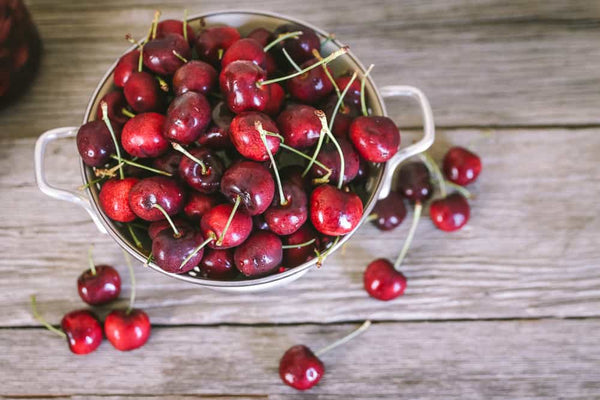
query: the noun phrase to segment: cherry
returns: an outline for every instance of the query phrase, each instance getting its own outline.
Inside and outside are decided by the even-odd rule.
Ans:
[[[220,183],[224,168],[223,164],[219,156],[212,151],[206,148],[195,148],[188,151],[193,157],[193,159],[187,156],[182,157],[179,167],[179,174],[190,187],[203,193],[213,193],[219,189]]]
[[[407,282],[406,278],[401,272],[397,271],[391,263],[387,259],[379,258],[370,263],[365,271],[363,279],[365,289],[371,297],[384,301],[392,300],[403,294],[406,288]]]
[[[124,85],[124,94],[127,101],[134,111],[142,113],[143,112],[160,111],[162,107],[162,100],[158,83],[154,77],[150,74],[142,71],[143,72],[133,72]]]
[[[370,170],[369,164],[365,160],[361,158],[359,162],[359,167],[357,173],[357,174],[354,180],[355,182],[362,181],[368,177]]]
[[[179,34],[165,34],[164,36],[155,38],[147,42],[143,48],[143,62],[146,67],[156,74],[165,75],[173,75],[185,62],[174,53],[176,53],[186,59],[191,58],[191,50],[186,40]]]
[[[113,122],[113,127],[116,123],[121,126],[125,124],[129,118],[121,112],[127,105],[126,99],[121,91],[113,91],[104,95],[101,99],[100,104],[104,101],[107,105],[109,119]],[[102,110],[99,104],[97,111],[96,118],[101,121],[102,118]]]
[[[157,24],[156,34],[156,38],[162,38],[169,34],[176,34],[184,36],[184,25],[183,21],[171,19],[167,19],[162,21]],[[186,25],[187,35],[187,40],[189,45],[192,46],[195,41],[195,34],[193,29],[190,25]]]
[[[129,120],[123,128],[121,139],[122,145],[126,152],[132,156],[142,158],[152,158],[160,156],[169,150],[169,143],[162,134],[163,126],[165,122],[165,118],[163,115],[153,112],[139,114]]]
[[[172,222],[179,231],[188,229],[189,231],[192,228],[189,222],[181,218],[174,217],[170,223],[167,219],[160,220],[150,223],[148,227],[148,235],[151,240],[154,240],[159,233],[166,229],[171,229],[172,231],[171,222]]]
[[[313,58],[313,50],[320,51],[320,40],[316,33],[312,29],[294,24],[285,24],[280,26],[275,30],[274,35],[275,36],[291,32],[301,32],[303,33],[296,38],[290,38],[285,40],[279,47],[283,46],[294,61],[299,64],[304,62]]]
[[[467,199],[459,193],[453,193],[443,198],[436,200],[431,203],[429,212],[431,220],[438,229],[448,232],[457,230],[463,227],[468,222],[470,215],[470,208]]]
[[[78,151],[84,163],[89,166],[95,167],[99,167],[103,166],[110,161],[111,155],[115,153],[115,145],[110,133],[105,123],[100,120],[96,120],[84,124],[79,128],[76,139]],[[115,131],[117,135],[121,132],[116,126]]]
[[[234,145],[240,154],[249,159],[257,161],[265,161],[269,159],[269,150],[273,155],[279,150],[280,140],[274,136],[267,136],[266,139],[268,146],[268,151],[261,138],[259,131],[256,127],[256,122],[260,122],[265,130],[271,133],[279,134],[279,130],[271,118],[264,114],[257,112],[244,112],[233,118],[230,128],[230,137]]]
[[[183,156],[182,153],[174,150],[169,150],[160,156],[152,159],[152,166],[158,169],[169,173],[172,175],[177,175],[179,166],[181,160]]]
[[[201,146],[205,146],[216,150],[229,149],[232,145],[229,135],[229,128],[220,126],[215,124],[211,124],[200,136],[196,142]]]
[[[306,194],[302,187],[296,185],[286,181],[282,186],[286,204],[282,205],[278,196],[274,198],[271,206],[265,211],[264,216],[270,230],[278,235],[289,235],[295,232],[306,222],[308,213],[307,208],[307,199]]]
[[[263,48],[272,41],[275,39],[272,33],[264,28],[259,27],[250,32],[246,37],[256,40]],[[266,52],[266,70],[268,75],[273,74],[277,70],[277,66],[275,58],[272,53]]]
[[[167,111],[167,116],[165,121],[163,134],[167,139],[188,145],[196,141],[211,121],[211,106],[203,95],[195,92],[186,92],[173,100]]]
[[[212,241],[207,245],[214,249],[225,249],[238,246],[246,240],[252,231],[252,219],[244,210],[234,210],[235,205],[227,204],[221,204],[213,208],[202,216],[200,225],[203,236],[208,238],[212,237],[221,239],[223,232],[226,232],[222,239],[221,243],[216,243],[219,241]]]
[[[201,233],[192,229],[184,228],[178,228],[176,233],[169,229],[162,230],[152,241],[152,252],[155,263],[162,269],[168,272],[178,274],[185,273],[193,269],[201,260],[203,256],[203,248],[197,249],[205,243],[205,239]]]
[[[309,223],[305,223],[300,229],[290,235],[283,238],[284,247],[283,256],[283,264],[290,267],[294,267],[302,264],[313,258],[318,247],[318,241],[313,239],[317,238],[317,234]],[[308,245],[305,245],[312,240],[314,241]]]
[[[263,111],[268,103],[270,90],[268,86],[260,86],[256,84],[262,82],[266,77],[266,71],[251,61],[240,60],[232,62],[222,69],[219,78],[220,87],[225,97],[226,102],[229,108],[235,113],[240,113],[244,111]]]
[[[130,311],[124,310],[113,310],[107,316],[104,323],[104,331],[106,336],[109,341],[117,350],[124,351],[128,351],[133,350],[142,346],[146,343],[150,335],[151,329],[150,321],[147,315],[143,310],[137,309],[131,309]]]
[[[344,98],[344,100],[341,104],[333,121],[331,132],[337,137],[348,138],[348,132],[352,122],[359,114],[359,110],[356,105],[355,105]],[[325,111],[328,121],[331,121],[335,107],[338,101],[338,97],[334,94],[329,97],[323,106],[323,110]]]
[[[421,162],[412,162],[402,166],[398,174],[397,181],[398,192],[413,203],[419,201],[424,202],[430,198],[433,193],[433,188],[429,171],[425,164]]]
[[[193,60],[186,63],[178,69],[174,74],[172,84],[175,95],[178,96],[189,91],[196,92],[205,95],[209,93],[215,86],[217,81],[217,72],[213,66],[205,62],[197,60]]]
[[[276,83],[271,84],[267,85],[268,91],[268,100],[265,107],[263,111],[264,113],[274,117],[278,115],[282,107],[283,103],[285,99],[285,92],[283,88],[280,84]]]
[[[459,146],[454,146],[448,150],[443,161],[443,170],[445,175],[448,180],[458,185],[465,186],[475,181],[480,174],[482,166],[480,158],[475,154],[464,148]]]
[[[294,148],[301,149],[312,147],[318,141],[322,127],[321,122],[315,113],[317,110],[312,106],[298,104],[290,106],[280,113],[277,119],[277,125],[284,139],[284,143]]]
[[[161,176],[154,176],[140,180],[131,188],[129,196],[129,203],[132,210],[137,216],[147,221],[157,221],[165,218],[159,207],[163,208],[168,215],[175,215],[181,211],[185,203],[185,193],[183,188],[178,182],[173,179]]]
[[[238,197],[247,212],[251,216],[262,214],[271,204],[274,198],[275,184],[270,172],[264,165],[252,161],[242,160],[230,166],[225,172],[221,180],[221,192],[232,201],[236,201]]]
[[[373,209],[372,215],[376,218],[373,221],[374,225],[381,230],[388,231],[393,229],[400,225],[406,216],[407,212],[402,196],[398,193],[393,191],[385,198],[378,201]]]
[[[130,77],[134,72],[138,71],[138,67],[140,54],[138,50],[134,50],[128,53],[127,53],[120,58],[115,67],[113,75],[113,81],[117,87],[124,87],[126,83]]]
[[[121,279],[119,274],[112,266],[106,265],[101,265],[95,266],[93,262],[90,249],[89,260],[90,268],[82,273],[77,280],[78,294],[85,303],[92,305],[98,305],[107,303],[114,300],[119,296],[121,289]]]
[[[309,70],[300,75],[293,77],[287,81],[287,88],[292,97],[304,103],[312,104],[317,102],[322,99],[333,91],[334,87],[324,69],[327,68],[331,74],[328,66],[318,67]],[[313,59],[305,62],[300,66],[303,70],[308,67],[317,63],[318,59]]]
[[[225,280],[229,280],[233,278],[238,274],[238,270],[234,267],[233,253],[232,249],[223,250],[213,249],[207,249],[199,266],[201,276],[208,279]]]
[[[360,116],[353,121],[349,129],[349,135],[350,139],[362,158],[371,162],[386,162],[397,153],[400,142],[400,134],[398,129],[394,122],[389,118],[382,116]]]
[[[355,178],[358,172],[360,162],[358,154],[350,143],[346,139],[338,138],[337,140],[343,154],[344,160],[344,171],[343,181],[346,185]],[[331,171],[330,180],[336,183],[339,179],[341,166],[340,157],[337,147],[331,142],[324,145],[318,155],[316,159]],[[311,170],[311,177],[319,178],[324,176],[329,172],[315,164]]]
[[[355,79],[350,85],[350,87],[344,99],[344,100],[349,102],[355,105],[355,106],[359,106],[361,102],[361,82]],[[344,75],[334,79],[340,91],[344,91],[344,90],[348,85],[351,81],[351,75]]]
[[[99,202],[100,206],[106,215],[112,220],[120,222],[130,222],[136,219],[136,215],[132,210],[129,204],[129,195],[131,190],[139,181],[139,179],[131,177],[123,179],[112,178],[108,180],[103,184],[99,193]]]
[[[230,46],[241,38],[240,33],[235,28],[226,26],[222,26],[218,27],[213,27],[202,30],[198,35],[196,41],[196,49],[200,59],[209,62],[215,67],[219,65],[223,54]]]
[[[217,205],[218,198],[212,195],[208,195],[203,193],[193,192],[189,194],[187,202],[183,210],[185,214],[189,219],[199,221],[204,214]]]
[[[283,254],[281,241],[279,237],[273,233],[268,231],[257,231],[250,236],[245,242],[235,249],[234,258],[235,264],[238,270],[247,277],[255,277],[262,276],[276,269],[281,263]]]
[[[363,211],[363,207],[361,199],[354,193],[350,192],[345,192],[330,185],[325,184],[320,186],[313,190],[310,200],[310,218],[313,225],[318,231],[326,235],[337,236],[347,234],[357,227],[362,217]]]
[[[237,41],[230,46],[224,54],[221,63],[222,68],[224,68],[233,61],[243,60],[250,61],[261,67],[262,69],[266,69],[267,64],[266,55],[262,45],[257,41],[251,38],[244,38]]]

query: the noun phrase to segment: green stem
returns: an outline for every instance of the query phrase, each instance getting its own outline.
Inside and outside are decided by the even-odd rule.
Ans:
[[[273,167],[274,173],[277,183],[279,192],[280,200],[280,206],[286,206],[288,202],[285,198],[283,190],[282,183],[280,178],[278,169],[273,155],[270,148],[269,149],[268,143],[266,137],[266,133],[262,126],[262,124],[259,120],[255,122],[255,127],[259,132],[260,137],[266,150],[270,160]]]
[[[175,150],[180,152],[193,161],[200,165],[201,169],[201,173],[203,176],[207,174],[207,168],[205,164],[202,161],[195,157],[188,151],[182,146],[178,143],[172,142],[171,144],[172,146]]]
[[[343,100],[350,88],[357,76],[357,72],[354,72],[350,80],[344,90],[339,97],[333,110],[330,121],[329,122],[329,128],[330,132],[333,128],[333,125],[338,112]]]
[[[142,169],[162,175],[170,177],[173,175],[171,173],[141,164],[138,163],[130,160],[125,159],[121,159],[121,161],[125,164],[133,166]],[[111,158],[116,159],[118,159],[115,155],[111,155]]]
[[[414,237],[416,230],[422,211],[422,206],[421,202],[417,202],[414,209],[413,218],[408,234],[406,238],[402,249],[394,265],[394,269],[398,269],[402,263],[406,255]]]
[[[135,244],[138,249],[143,249],[143,245],[136,235],[134,230],[131,224],[126,224],[129,232]]]
[[[329,248],[327,248],[323,253],[319,253],[319,252],[316,248],[315,250],[315,254],[316,252],[318,258],[316,263],[317,267],[321,267],[324,262],[326,258],[339,241],[341,236],[337,236],[334,241]]]
[[[316,241],[316,237],[312,239],[303,243],[292,245],[284,245],[283,244],[282,249],[292,249],[305,247],[315,242]]]
[[[372,63],[368,68],[363,77],[361,83],[361,95],[360,93],[361,106],[362,112],[364,116],[368,116],[368,111],[366,106],[365,95],[365,89],[367,77],[374,66]]]
[[[49,330],[61,336],[62,338],[67,339],[67,335],[61,330],[56,328],[50,324],[39,314],[37,310],[36,298],[35,294],[30,296],[31,302],[31,307],[34,318]]]
[[[193,250],[193,252],[184,259],[179,268],[180,271],[191,258],[192,258],[202,249],[210,242],[214,240],[214,238],[213,237],[209,237],[197,247]]]
[[[338,99],[342,97],[341,96],[340,90],[337,84],[331,74],[327,66],[323,66],[324,71],[326,75],[332,84],[337,95]],[[314,57],[320,60],[322,57],[317,49],[313,49],[312,52]]]
[[[447,180],[444,180],[445,185],[457,191],[467,199],[471,199],[472,198],[472,194],[464,187]]]
[[[89,182],[84,185],[80,185],[82,186],[78,187],[78,190],[84,190],[92,185],[93,185],[102,181],[107,178],[105,177],[100,177],[100,178],[93,180]]]
[[[294,148],[283,143],[280,143],[280,147],[285,149],[308,160],[312,161],[318,166],[327,172],[322,178],[319,178],[317,183],[327,183],[333,171],[322,163],[315,159],[314,160],[309,156]]]
[[[154,14],[154,16],[152,24],[152,33],[151,38],[154,39],[156,38],[157,30],[158,20],[161,14],[161,12],[157,10],[156,10]]]
[[[293,67],[296,71],[301,71],[301,69],[298,65],[291,57],[285,48],[282,48],[282,52],[288,61]]]
[[[281,34],[275,39],[264,47],[264,53],[268,52],[271,48],[277,44],[282,41],[290,38],[294,38],[296,39],[304,33],[301,31],[296,31],[294,32],[290,32],[282,34]]]
[[[187,25],[188,13],[187,9],[184,9],[183,28],[183,36],[186,42],[188,42]]]
[[[186,63],[189,61],[175,50],[172,50],[172,53],[179,59],[183,62]]]
[[[130,111],[125,108],[122,108],[121,113],[122,111],[122,114],[130,118],[134,118],[136,115]]]
[[[179,231],[171,218],[166,211],[160,204],[156,203],[150,207],[158,209],[165,217],[172,229],[174,233],[174,237],[177,238],[181,237],[181,233]]]
[[[316,161],[316,159],[321,149],[325,136],[327,136],[324,130],[324,127],[322,127],[317,145],[309,162],[302,174],[302,177],[306,176],[306,175],[312,166]]]
[[[90,246],[88,250],[88,260],[91,272],[94,277],[96,274],[96,270],[95,265],[93,260],[92,249],[93,251],[93,246]]]
[[[221,246],[234,217],[241,202],[241,197],[238,195],[236,198],[233,208],[222,232],[216,243],[217,246]],[[214,237],[210,239],[214,240]]]
[[[336,148],[339,154],[340,158],[340,165],[339,178],[337,188],[340,189],[343,185],[345,170],[345,159],[341,147],[335,137],[328,128],[327,121],[326,117],[323,111],[317,109],[316,115],[320,120],[324,130],[331,140]]]
[[[152,261],[153,257],[153,253],[151,252],[150,252],[144,263],[144,266],[149,266],[149,263]]]
[[[155,76],[159,84],[160,89],[164,92],[168,92],[169,91],[169,87],[166,81],[159,76]]]
[[[128,254],[123,249],[123,253],[125,260],[127,266],[129,271],[131,284],[129,304],[126,313],[129,314],[132,310],[135,302],[136,294],[136,285],[135,276],[131,260]]]
[[[319,357],[328,352],[341,345],[346,343],[364,332],[369,328],[371,324],[371,320],[366,320],[360,327],[353,331],[349,334],[329,345],[319,350],[314,354]]]
[[[110,133],[115,146],[116,151],[119,163],[123,162],[122,161],[119,143],[113,129],[110,121],[108,117],[108,113],[107,104],[104,100],[101,103],[102,114],[102,118]],[[122,164],[119,168],[120,179],[124,179],[124,174]]]
[[[439,168],[436,163],[432,158],[427,152],[424,152],[419,154],[420,157],[430,172],[430,173],[438,183],[439,188],[441,197],[445,198],[447,194],[446,186],[446,182]]]

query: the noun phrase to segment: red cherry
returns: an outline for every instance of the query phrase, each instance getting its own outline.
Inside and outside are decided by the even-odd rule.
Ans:
[[[315,113],[317,110],[312,106],[298,104],[290,106],[280,113],[277,119],[277,125],[284,139],[285,144],[298,149],[302,149],[310,147],[316,144],[320,136],[322,126],[320,120]]]
[[[219,190],[221,178],[223,174],[224,165],[218,155],[212,151],[206,148],[195,148],[188,150],[190,154],[203,163],[204,169],[195,161],[185,156],[181,160],[179,167],[179,174],[190,187],[203,193],[212,193]]]
[[[272,205],[264,212],[264,217],[271,231],[278,235],[289,235],[295,232],[306,222],[308,213],[307,208],[307,197],[305,192],[301,187],[286,181],[282,186],[285,199],[287,203],[282,206],[278,195],[274,197]]]
[[[262,214],[270,205],[274,198],[275,184],[270,172],[264,165],[255,162],[243,160],[235,163],[226,170],[221,180],[221,192],[233,202],[239,197],[244,208],[250,216]]]
[[[93,352],[101,343],[103,338],[101,325],[96,316],[90,310],[76,310],[67,314],[62,318],[61,325],[61,329],[67,336],[67,340],[71,351],[76,354],[87,354]]]
[[[177,175],[180,162],[183,156],[181,152],[173,150],[169,150],[160,156],[152,159],[152,166],[157,169],[164,171],[173,175]]]
[[[152,240],[161,232],[166,229],[172,230],[170,223],[165,219],[153,222],[149,224],[148,229],[148,237]],[[183,230],[192,228],[189,222],[180,218],[176,217],[171,219],[178,230],[182,231]]]
[[[163,134],[167,139],[188,145],[196,141],[208,126],[211,120],[211,106],[203,95],[195,92],[186,92],[173,100],[168,109]]]
[[[349,90],[344,98],[344,100],[349,102],[357,106],[361,104],[361,84],[360,80],[355,79],[352,83]],[[345,75],[334,79],[340,91],[343,92],[346,88],[351,80],[351,75]]]
[[[178,228],[178,234],[174,233],[172,229],[164,229],[152,240],[152,251],[154,262],[162,269],[168,272],[178,274],[185,273],[191,270],[200,263],[203,256],[204,249],[196,250],[206,241],[201,233],[192,229]]]
[[[217,27],[213,27],[202,30],[198,35],[196,41],[196,50],[201,60],[211,63],[214,66],[219,66],[221,57],[218,55],[224,53],[230,46],[241,38],[240,33],[235,28],[226,26],[221,26]]]
[[[114,300],[119,296],[121,289],[121,281],[119,273],[111,266],[105,265],[99,265],[94,268],[95,272],[90,269],[83,272],[79,277],[77,281],[78,293],[82,300],[86,303],[92,305],[98,305],[107,303]]]
[[[470,208],[467,199],[459,193],[453,193],[444,198],[436,200],[431,203],[429,212],[431,220],[438,229],[448,232],[457,230],[463,227],[468,222],[470,215]]]
[[[360,163],[359,156],[354,148],[346,139],[338,138],[337,140],[343,155],[345,164],[344,167],[344,176],[343,180],[344,184],[351,182],[356,176],[358,172]],[[332,182],[338,182],[341,168],[340,155],[335,145],[331,142],[324,145],[318,155],[316,159],[332,171],[329,179]],[[317,165],[315,163],[311,169],[311,176],[314,178],[319,178],[325,176],[328,172]]]
[[[404,197],[413,203],[419,201],[423,203],[430,198],[433,193],[433,186],[431,182],[429,170],[425,164],[421,162],[412,162],[402,166],[398,174],[397,181],[398,192]]]
[[[467,185],[475,181],[480,174],[482,166],[480,158],[477,155],[462,147],[456,146],[448,150],[443,161],[443,170],[445,175],[448,180],[456,184],[463,186]]]
[[[100,206],[106,215],[114,221],[123,222],[132,222],[136,217],[129,204],[129,195],[132,188],[135,184],[139,182],[139,179],[130,177],[122,179],[113,178],[108,180],[103,184],[99,194],[99,202]]]
[[[259,27],[250,32],[246,37],[256,40],[263,48],[273,40],[275,39],[272,33],[264,28]],[[266,70],[268,75],[272,74],[277,71],[277,66],[275,58],[272,53],[266,53]]]
[[[264,109],[263,112],[273,117],[279,114],[285,99],[285,91],[279,83],[272,83],[267,85],[268,93],[268,100]]]
[[[331,71],[328,66],[325,67],[319,66],[308,71],[298,76],[292,78],[287,81],[287,88],[292,97],[304,103],[313,104],[324,98],[334,90],[333,84],[332,83],[325,72],[324,68],[328,68],[331,75]],[[304,69],[316,63],[319,60],[313,59],[303,63],[300,67]]]
[[[211,249],[207,249],[199,266],[201,276],[209,279],[224,280],[229,280],[234,278],[238,274],[238,270],[234,267],[233,253],[232,249],[223,250]]]
[[[279,366],[279,375],[283,382],[297,390],[306,390],[311,388],[319,382],[325,372],[324,364],[321,361],[307,346],[301,345],[296,345],[287,350],[281,358]]]
[[[313,226],[320,232],[326,235],[337,236],[347,234],[357,227],[362,217],[363,211],[363,207],[361,199],[354,193],[350,192],[345,192],[330,185],[322,185],[313,190],[310,200],[310,216]]]
[[[186,59],[190,59],[192,54],[189,46],[181,34],[167,34],[151,40],[146,43],[143,48],[143,61],[144,65],[153,72],[160,75],[173,75],[185,62],[174,54],[174,51]]]
[[[169,34],[177,34],[183,36],[184,34],[184,25],[183,21],[171,19],[167,19],[162,21],[157,24],[156,34],[156,38],[162,38]],[[191,46],[195,43],[195,33],[192,27],[188,23],[187,28],[187,34],[188,44]]]
[[[401,224],[406,216],[407,212],[402,196],[396,192],[390,192],[390,194],[385,198],[377,202],[372,212],[375,217],[373,221],[374,225],[381,230],[386,231],[392,230]]]
[[[134,111],[138,113],[156,111],[160,111],[162,107],[162,100],[158,83],[152,75],[146,72],[138,72],[136,71],[131,74],[124,86],[124,94],[128,103]]]
[[[213,66],[202,61],[196,60],[192,60],[180,67],[175,73],[173,77],[173,89],[176,96],[178,96],[186,92],[191,91],[206,95],[216,86],[217,80],[217,72]]]
[[[403,294],[406,288],[406,279],[404,275],[395,269],[391,262],[386,259],[380,258],[370,263],[367,268],[363,277],[364,287],[371,297],[384,301],[392,300]]]
[[[229,135],[229,127],[222,127],[215,124],[211,124],[200,136],[197,140],[196,143],[201,146],[205,146],[213,149],[218,150],[228,149],[232,147],[232,144]]]
[[[306,223],[299,229],[290,235],[283,238],[283,242],[286,247],[283,252],[283,264],[292,267],[300,265],[315,257],[315,250],[318,249],[318,240],[309,245],[294,247],[290,247],[288,246],[299,245],[309,242],[313,239],[317,238],[317,234],[312,227],[310,223]]]
[[[163,208],[170,216],[174,215],[178,213],[182,210],[185,203],[185,192],[181,185],[173,179],[161,176],[155,176],[142,179],[131,188],[129,196],[129,203],[132,210],[137,216],[147,221],[157,221],[165,218],[163,214],[159,209],[153,206],[157,204]]]
[[[220,245],[216,244],[217,240],[210,242],[208,246],[214,249],[225,249],[238,246],[246,240],[252,231],[252,218],[244,211],[238,209],[233,217],[230,225]],[[207,238],[212,237],[220,238],[222,233],[233,210],[234,206],[230,204],[222,204],[215,207],[203,215],[200,225],[203,236]]]
[[[348,139],[348,133],[351,124],[356,117],[360,115],[360,112],[358,107],[349,101],[345,99],[341,104],[337,111],[331,131],[337,137],[342,137]],[[335,94],[328,97],[322,108],[325,112],[328,121],[330,121],[333,116],[333,112],[338,101],[338,98]]]
[[[116,65],[114,70],[113,77],[114,82],[117,87],[124,87],[126,83],[130,77],[133,73],[138,71],[139,57],[140,55],[138,50],[134,50],[128,53],[127,53],[120,58]]]
[[[101,100],[98,106],[96,115],[96,119],[101,120],[103,116],[101,107],[100,105],[104,101],[107,105],[108,116],[112,123],[113,123],[113,127],[117,124],[121,126],[127,122],[129,118],[123,114],[122,110],[127,106],[126,100],[122,92],[115,90],[104,95]]]
[[[170,148],[169,143],[162,134],[165,117],[159,113],[150,112],[139,114],[129,120],[122,129],[121,142],[123,147],[127,153],[135,157],[144,158],[152,158],[160,156],[166,152]]]
[[[111,155],[115,153],[115,145],[109,130],[104,122],[100,120],[96,120],[84,124],[79,128],[76,139],[78,151],[84,163],[89,166],[96,167],[101,167],[111,160]],[[118,139],[120,128],[115,125],[113,128]]]
[[[400,142],[400,134],[398,128],[392,120],[386,117],[380,116],[362,116],[355,119],[350,126],[349,133],[350,139],[362,158],[371,162],[385,162],[397,153]]]
[[[285,24],[280,26],[275,30],[274,35],[276,37],[282,34],[292,32],[301,31],[303,34],[295,38],[286,39],[279,47],[283,46],[291,57],[296,63],[300,64],[314,57],[313,50],[320,51],[320,40],[316,33],[312,29],[295,24]],[[286,59],[284,65],[289,65]]]
[[[264,129],[269,132],[278,134],[279,130],[271,118],[264,114],[257,112],[246,112],[236,116],[232,121],[230,128],[230,135],[232,142],[240,154],[247,158],[257,161],[265,161],[269,159],[268,152],[255,125],[257,121],[261,123]],[[276,154],[279,149],[280,141],[276,136],[267,136],[266,141],[271,154]]]
[[[224,54],[221,63],[222,68],[224,68],[233,61],[244,60],[252,62],[264,69],[266,69],[266,54],[261,44],[252,38],[245,38],[237,41],[230,46]]]
[[[137,309],[133,309],[129,312],[122,310],[114,310],[106,317],[104,325],[104,331],[106,336],[109,341],[117,350],[124,351],[132,350],[143,346],[147,341],[150,335],[151,329],[150,321],[147,315],[143,310]]]
[[[266,78],[266,71],[252,62],[240,60],[232,62],[225,67],[221,72],[219,78],[220,87],[225,97],[226,102],[229,108],[235,113],[240,113],[244,111],[263,111],[268,103],[270,90],[267,85],[263,86],[257,85]]]
[[[282,244],[280,238],[273,233],[266,231],[257,231],[250,236],[245,242],[235,249],[234,258],[235,264],[238,270],[247,277],[256,277],[265,275],[274,270],[280,265],[282,258]]]
[[[208,195],[203,193],[195,192],[195,191],[189,194],[187,202],[183,210],[186,216],[190,219],[199,221],[203,215],[215,206],[216,206],[218,202],[218,198],[212,195]]]

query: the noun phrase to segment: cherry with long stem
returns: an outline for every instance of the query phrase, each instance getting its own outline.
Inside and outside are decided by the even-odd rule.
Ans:
[[[447,196],[446,183],[441,171],[435,162],[428,153],[424,152],[418,155],[426,166],[430,173],[438,183],[439,188],[441,197],[445,198]]]
[[[108,108],[107,104],[104,100],[102,103],[101,101],[102,118],[110,133],[115,146],[116,153],[119,163],[122,163],[122,159],[120,149],[119,143],[112,127],[111,121],[108,117]],[[124,174],[122,164],[119,168],[119,174],[121,179],[124,179]]]
[[[330,131],[333,129],[333,125],[338,112],[343,102],[343,100],[357,76],[357,72],[354,72],[351,78],[343,91],[339,97],[333,110],[330,121],[329,122],[329,126],[328,126]]]
[[[38,312],[37,307],[36,298],[35,294],[30,296],[31,301],[31,305],[32,313],[35,319],[39,322],[45,327],[49,330],[57,334],[63,338],[63,339],[67,339],[67,337],[66,333],[59,329],[53,326],[44,319]]]
[[[159,210],[165,217],[167,221],[171,227],[174,233],[174,238],[178,238],[182,236],[181,232],[178,230],[175,224],[169,215],[164,208],[160,205],[156,203],[152,205],[152,208],[155,208]]]
[[[175,150],[180,152],[193,161],[200,165],[201,169],[201,173],[202,175],[206,175],[208,173],[206,165],[200,160],[194,156],[182,146],[179,144],[174,142],[173,141],[172,146]]]
[[[211,236],[205,240],[197,247],[193,250],[193,252],[188,255],[182,262],[179,268],[181,270],[185,265],[191,259],[210,242],[215,240],[215,236]]]
[[[304,33],[301,31],[293,31],[295,32],[290,32],[282,34],[281,34],[275,39],[266,45],[263,49],[265,53],[267,52],[273,47],[280,42],[291,38],[296,39]]]
[[[325,131],[325,126],[322,125],[318,141],[312,156],[308,164],[303,172],[301,176],[305,177],[307,173],[308,173],[312,166],[316,161],[316,159],[321,149],[324,139],[327,135]]]
[[[326,65],[325,66],[324,64],[323,69],[326,75],[330,81],[335,91],[338,98],[338,99],[342,98],[342,95],[338,86]],[[312,49],[312,53],[315,58],[319,60],[323,59],[320,53],[317,49]]]
[[[327,346],[319,350],[314,353],[317,357],[319,357],[328,352],[346,343],[365,332],[371,325],[371,320],[367,320],[360,326],[354,330],[350,333]]]
[[[320,120],[325,132],[329,137],[338,151],[340,158],[340,165],[339,178],[337,188],[341,189],[343,185],[345,169],[345,160],[343,152],[337,140],[330,130],[328,126],[326,117],[323,111],[317,109],[317,112],[315,113]]]
[[[280,200],[280,206],[287,206],[288,202],[284,195],[283,189],[277,166],[273,155],[266,139],[267,134],[262,125],[261,121],[255,121],[255,127],[258,131],[260,135],[261,140],[268,154],[270,160],[273,167],[274,173],[278,187]]]
[[[361,91],[360,95],[361,109],[364,116],[368,116],[368,112],[366,104],[365,95],[365,88],[367,79],[369,74],[375,65],[371,64],[366,71],[361,81]]]
[[[221,245],[230,226],[236,213],[238,208],[241,203],[241,197],[238,195],[236,198],[234,205],[226,223],[226,224],[221,234],[216,243],[219,247]]]
[[[90,246],[89,250],[88,248],[88,260],[90,268],[91,273],[94,277],[96,275],[96,271],[95,264],[93,260],[93,253],[92,255],[93,250],[93,246]]]

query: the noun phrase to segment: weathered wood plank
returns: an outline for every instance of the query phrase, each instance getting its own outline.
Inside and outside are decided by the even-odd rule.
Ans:
[[[281,383],[277,373],[278,359],[289,346],[302,342],[316,350],[351,330],[353,325],[338,326],[155,328],[146,347],[129,353],[119,353],[106,342],[93,354],[86,356],[73,356],[61,340],[51,333],[37,329],[1,330],[0,337],[5,349],[0,353],[1,371],[4,379],[0,391],[3,395],[77,395],[81,398],[96,394],[121,396],[127,394],[159,396],[195,394],[251,397],[262,396],[272,399],[347,399],[400,398],[491,399],[591,398],[600,394],[600,320],[542,320],[538,321],[407,323],[380,323],[347,345],[323,356],[327,371],[320,384],[307,393],[299,394]]]
[[[394,232],[382,233],[370,226],[362,227],[343,253],[333,255],[320,270],[315,270],[285,288],[260,294],[233,295],[218,293],[176,281],[138,266],[138,304],[147,309],[155,323],[176,324],[335,322],[369,317],[384,320],[597,316],[600,304],[600,278],[598,244],[600,238],[599,165],[600,137],[598,128],[577,130],[506,130],[494,132],[467,130],[440,132],[433,153],[438,158],[450,144],[474,144],[484,163],[484,172],[472,189],[477,198],[472,203],[472,218],[464,230],[444,235],[425,218],[418,227],[416,239],[403,268],[410,282],[405,297],[386,305],[369,299],[362,288],[362,273],[368,262],[379,256],[392,258],[397,254],[408,229],[408,222]],[[0,326],[36,325],[28,310],[28,294],[38,293],[42,311],[52,323],[59,321],[63,313],[82,305],[75,290],[75,278],[85,267],[88,244],[96,244],[97,262],[115,264],[123,274],[125,283],[122,305],[128,293],[127,276],[120,250],[109,238],[98,234],[84,212],[71,205],[45,198],[32,183],[32,139],[10,140],[0,141],[0,253]],[[74,188],[79,184],[74,144],[67,142],[50,149],[49,174],[58,185]]]

